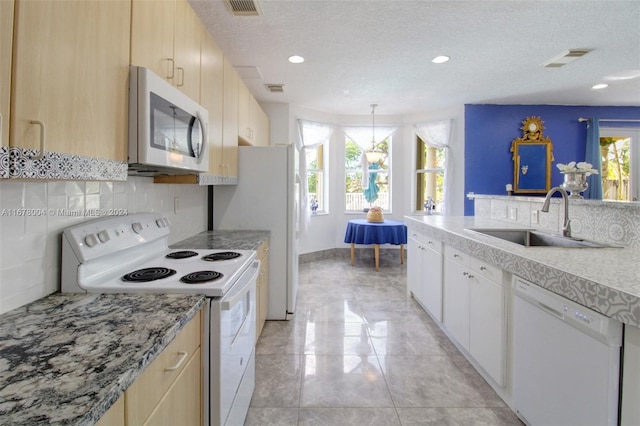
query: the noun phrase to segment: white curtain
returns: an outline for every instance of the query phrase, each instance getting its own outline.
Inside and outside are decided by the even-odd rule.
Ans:
[[[444,215],[450,208],[450,198],[449,189],[450,187],[449,176],[452,176],[452,168],[453,160],[451,155],[450,142],[452,119],[413,125],[418,136],[426,143],[435,148],[441,148],[445,150],[445,159],[444,180],[443,195],[441,213]]]
[[[306,234],[310,221],[311,212],[308,203],[308,182],[306,158],[306,149],[316,148],[320,145],[328,143],[333,133],[334,129],[332,125],[304,120],[298,119],[298,138],[296,142],[296,147],[299,154],[299,174],[301,179],[302,191],[300,203],[301,214],[301,232]]]
[[[372,138],[376,140],[376,145],[388,138],[396,129],[393,127],[375,127],[375,131],[370,127],[351,127],[343,129],[346,136],[360,147],[362,151],[360,162],[362,169],[362,190],[368,189],[369,179],[369,167],[365,153],[368,150],[372,148]]]

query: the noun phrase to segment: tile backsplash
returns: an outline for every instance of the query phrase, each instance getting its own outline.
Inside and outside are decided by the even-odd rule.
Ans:
[[[106,215],[146,212],[158,212],[168,217],[171,223],[170,245],[207,229],[207,187],[192,185],[153,184],[153,178],[141,177],[129,177],[126,182],[65,181],[23,182],[0,179],[0,314],[60,290],[60,268],[61,234],[64,229],[80,222]]]
[[[624,247],[640,247],[640,203],[569,199],[569,216],[572,236]],[[524,227],[529,227],[548,231],[554,233],[561,233],[564,211],[564,207],[560,198],[553,198],[548,213],[541,212],[544,197],[481,195],[475,194],[469,197],[474,199],[474,215],[520,224]]]

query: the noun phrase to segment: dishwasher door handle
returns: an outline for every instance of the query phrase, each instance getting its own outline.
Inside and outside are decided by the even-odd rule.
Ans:
[[[557,309],[552,308],[545,304],[539,301],[535,302],[539,307],[561,320],[564,320],[564,315],[563,313],[556,310]]]

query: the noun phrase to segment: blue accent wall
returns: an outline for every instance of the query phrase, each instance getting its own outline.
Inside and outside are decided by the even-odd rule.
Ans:
[[[545,125],[543,136],[549,136],[553,144],[552,186],[558,186],[564,179],[554,164],[575,161],[584,161],[587,124],[578,122],[578,117],[606,119],[640,119],[640,107],[604,107],[537,105],[465,105],[465,215],[473,215],[473,201],[466,198],[467,193],[506,195],[505,184],[513,184],[513,162],[510,150],[512,140],[522,137],[521,122],[530,116],[539,116]],[[640,127],[640,123],[613,123],[601,122],[600,127]]]

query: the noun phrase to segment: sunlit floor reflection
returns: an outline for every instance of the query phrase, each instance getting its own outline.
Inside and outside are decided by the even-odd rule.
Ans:
[[[348,259],[320,260],[300,265],[300,281],[296,313],[292,321],[268,321],[256,346],[256,385],[246,425],[355,425],[452,424],[521,425],[518,419],[470,365],[427,314],[411,299],[406,297],[406,265],[399,265],[397,256],[382,257],[380,272],[374,272],[373,262],[358,262],[352,267]]]

